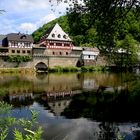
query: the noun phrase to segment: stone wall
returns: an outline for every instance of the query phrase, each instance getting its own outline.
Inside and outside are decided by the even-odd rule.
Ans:
[[[8,62],[4,61],[1,57],[0,60],[0,68],[15,68],[20,67],[29,68],[33,68],[33,61],[26,62],[22,62],[18,64],[19,63],[13,62]]]
[[[65,67],[74,66],[72,67],[76,66],[79,59],[80,58],[72,57],[49,57],[48,63],[49,61],[49,67],[53,67],[58,66]]]
[[[100,54],[97,58],[96,65],[101,66],[108,66],[107,58],[105,56],[101,55]]]
[[[77,63],[80,59],[80,57],[76,56],[47,56],[45,57],[38,56],[34,57],[32,61],[26,62],[21,62],[20,64],[11,62],[5,62],[1,57],[0,60],[0,68],[14,68],[18,67],[31,68],[35,68],[35,67],[38,63],[42,62],[48,67],[53,67],[57,66],[64,67],[72,67],[77,66]],[[102,66],[106,66],[107,64],[105,57],[101,56],[98,56],[97,61],[86,61],[83,63],[87,66],[91,66],[90,65],[94,66],[97,65]]]

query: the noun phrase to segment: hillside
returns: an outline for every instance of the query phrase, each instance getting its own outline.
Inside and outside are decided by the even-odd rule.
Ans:
[[[43,35],[45,35],[46,32],[48,28],[49,28],[55,24],[56,23],[58,23],[62,28],[70,37],[73,41],[73,43],[77,46],[83,45],[84,46],[94,46],[93,41],[94,39],[95,41],[95,33],[96,33],[94,28],[92,28],[84,30],[84,28],[83,24],[81,25],[82,21],[81,23],[80,20],[78,24],[75,24],[74,19],[70,19],[72,17],[68,16],[62,16],[58,18],[46,24],[45,24],[34,32],[33,31],[32,35],[34,39],[35,43],[37,43]],[[68,23],[68,17],[69,19],[70,20],[72,21]]]
[[[103,40],[102,41],[99,33],[100,33],[99,29],[102,28],[102,25],[99,26],[97,21],[91,26],[90,27],[90,22],[87,16],[85,15],[78,15],[74,13],[72,13],[65,16],[62,16],[46,24],[45,24],[34,32],[33,33],[32,35],[35,41],[36,44],[44,34],[45,36],[46,31],[52,26],[56,23],[58,23],[67,34],[69,34],[70,37],[73,41],[76,46],[94,46],[102,44]],[[133,42],[140,42],[140,17],[135,17],[133,12],[129,12],[126,19],[125,19],[121,25],[120,29],[117,31],[116,36],[113,37],[116,38],[116,46],[123,47],[123,42],[128,39],[131,43],[130,44]],[[97,31],[97,27],[98,29],[98,34]],[[99,27],[101,28],[98,28]]]
[[[48,29],[49,28],[54,25],[56,24],[54,23],[58,23],[62,28],[65,32],[69,34],[69,27],[68,23],[67,16],[62,16],[58,18],[46,24],[45,24],[34,32],[32,34],[33,37],[35,42],[38,42],[43,35],[45,35],[45,34]]]

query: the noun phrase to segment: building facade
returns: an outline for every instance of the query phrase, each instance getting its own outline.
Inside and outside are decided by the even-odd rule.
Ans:
[[[26,34],[16,33],[9,33],[11,34],[7,34],[7,35],[2,37],[1,35],[0,40],[1,43],[0,46],[0,55],[3,56],[19,55],[32,55],[33,41],[34,43],[32,36]]]
[[[38,44],[33,44],[34,41],[31,35],[24,34],[18,33],[12,33],[5,35],[7,36],[0,35],[0,56],[4,57],[7,56],[12,56],[16,55],[25,56],[31,56],[33,61],[29,63],[27,67],[33,67],[37,69],[41,68],[42,69],[46,69],[50,67],[54,67],[59,66],[63,67],[76,66],[81,67],[79,66],[88,65],[95,65],[96,63],[97,57],[99,53],[98,49],[94,48],[93,49],[84,47],[77,47],[75,46],[70,38],[57,23],[53,26],[54,27],[49,28],[45,35],[41,37],[41,38]]]

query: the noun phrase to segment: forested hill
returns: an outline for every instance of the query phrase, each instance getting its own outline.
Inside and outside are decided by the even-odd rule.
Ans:
[[[70,19],[68,16],[62,16],[58,18],[46,24],[45,24],[34,32],[33,31],[32,35],[34,39],[35,43],[37,43],[44,34],[45,36],[46,31],[56,23],[58,23],[62,28],[70,37],[73,41],[75,45],[80,46],[80,45],[87,46],[92,46],[95,44],[93,44],[95,37],[95,30],[94,28],[86,29],[86,31],[80,23],[83,23],[79,21],[79,23],[74,22],[74,19],[71,20],[72,23],[73,21],[73,24],[69,23],[71,22],[68,23],[68,17],[70,21]],[[84,29],[84,31],[83,32],[80,30]],[[84,22],[83,24],[85,24]]]
[[[58,18],[46,24],[45,24],[34,32],[32,34],[33,37],[35,42],[38,42],[43,35],[45,35],[46,31],[51,27],[54,25],[56,24],[54,23],[58,23],[62,28],[65,32],[69,34],[69,27],[68,23],[67,16],[62,16]]]
[[[69,14],[66,16],[62,16],[46,24],[45,24],[34,32],[33,33],[32,35],[35,41],[36,44],[44,34],[45,36],[46,31],[52,26],[56,23],[58,23],[67,34],[69,34],[70,37],[73,41],[76,46],[96,46],[96,44],[101,44],[102,42],[101,38],[97,32],[97,28],[98,28],[98,32],[100,32],[99,30],[104,31],[107,29],[101,29],[106,27],[102,26],[102,25],[103,24],[99,25],[98,21],[93,24],[95,25],[89,26],[89,20],[87,17],[87,15],[81,14],[83,15],[79,15],[72,13],[73,14]],[[130,45],[137,42],[140,42],[140,17],[136,18],[133,12],[129,12],[129,13],[120,26],[121,26],[117,32],[114,37],[116,42],[116,47],[121,47],[126,46],[126,40]]]

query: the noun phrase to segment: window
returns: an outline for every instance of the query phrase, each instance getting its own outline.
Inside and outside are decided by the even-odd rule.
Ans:
[[[53,55],[55,55],[55,52],[52,52]]]
[[[20,50],[17,50],[17,53],[20,53]]]
[[[52,34],[53,39],[55,36],[55,34]]]
[[[60,55],[62,55],[62,52],[59,52]]]
[[[56,46],[62,46],[62,43],[56,43]]]
[[[30,50],[27,50],[27,53],[30,53]]]
[[[12,53],[15,53],[15,50],[12,50]]]
[[[23,35],[19,38],[22,39],[26,39],[26,35]]]
[[[55,43],[50,43],[51,46],[55,45],[53,44]]]
[[[25,50],[22,50],[22,53],[25,54]]]
[[[68,52],[66,52],[66,55],[68,55]]]
[[[62,37],[65,39],[67,39],[67,36],[65,35]]]
[[[70,44],[64,44],[64,46],[70,46]]]
[[[61,38],[61,36],[62,35],[58,34],[58,38]]]
[[[90,55],[88,55],[88,58],[90,58]]]

